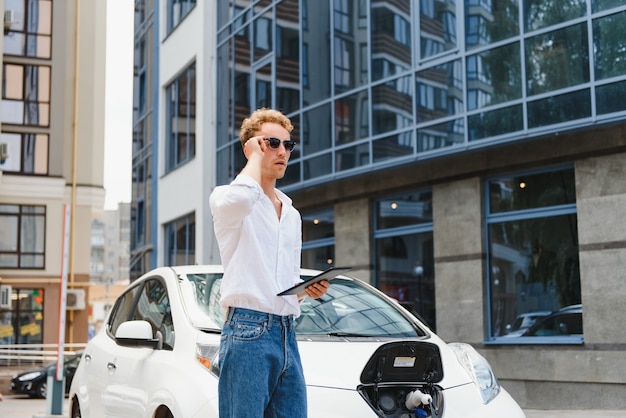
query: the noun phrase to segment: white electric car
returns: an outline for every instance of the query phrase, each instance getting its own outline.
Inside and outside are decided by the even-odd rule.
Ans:
[[[319,299],[305,298],[295,325],[307,384],[309,417],[418,417],[509,418],[524,417],[524,413],[512,398],[499,384],[487,361],[469,345],[461,343],[446,343],[395,301],[373,287],[359,280],[342,275],[332,280],[328,293]],[[131,284],[117,300],[99,333],[87,344],[70,388],[70,417],[187,418],[218,417],[217,385],[219,373],[217,356],[224,313],[218,304],[222,274],[222,266],[180,266],[159,268],[149,272]],[[317,275],[318,271],[302,270],[303,279]]]

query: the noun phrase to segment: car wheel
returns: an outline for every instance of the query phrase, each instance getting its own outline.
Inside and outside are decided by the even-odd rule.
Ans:
[[[47,395],[47,383],[44,381],[37,385],[36,390],[35,388],[36,397],[45,399]]]
[[[173,418],[173,416],[170,410],[167,408],[163,406],[162,406],[158,408],[155,414],[155,418]]]

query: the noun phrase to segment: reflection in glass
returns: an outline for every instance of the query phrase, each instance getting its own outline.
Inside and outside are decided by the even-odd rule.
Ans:
[[[607,10],[616,7],[621,6],[624,4],[623,0],[591,0],[592,10],[593,13],[600,11]]]
[[[626,81],[596,87],[596,106],[598,114],[604,114],[626,110],[626,100],[623,99],[626,97]]]
[[[49,126],[50,78],[50,67],[33,65],[15,65],[3,64],[3,71],[4,76],[3,85],[2,122],[22,125]]]
[[[454,145],[463,144],[465,141],[464,137],[465,131],[463,119],[457,119],[446,122],[417,129],[417,153],[421,152],[454,146]]]
[[[218,80],[216,86],[217,91],[215,95],[217,118],[216,141],[218,148],[230,142],[236,136],[234,127],[233,114],[232,79],[232,72],[230,67],[232,58],[231,53],[231,49],[232,41],[229,41],[217,48],[217,63],[218,69],[217,74]]]
[[[235,34],[234,39],[234,59],[236,63],[234,75],[234,101],[235,105],[234,120],[235,136],[239,136],[239,128],[242,121],[251,114],[251,103],[250,99],[252,94],[250,83],[251,73],[250,74],[251,56],[251,47],[249,37],[249,31],[250,25],[244,27]]]
[[[168,0],[167,9],[167,28],[168,34],[189,14],[196,4],[196,0]]]
[[[254,31],[254,50],[253,48],[254,61],[258,61],[271,52],[272,44],[272,21],[270,12],[266,12],[262,17],[255,19],[253,23]]]
[[[366,53],[366,49],[368,40],[368,34],[365,26],[359,26],[356,24],[359,18],[359,8],[363,6],[355,2],[343,0],[333,0],[334,26],[334,62],[335,94],[363,85],[367,82],[367,60],[360,56],[362,52]]]
[[[324,176],[332,173],[332,153],[325,153],[325,154],[307,159],[303,163],[304,170],[303,171],[303,180],[307,180],[318,177]]]
[[[0,229],[3,233],[0,237],[0,267],[11,268],[44,268],[46,217],[45,207],[41,206],[17,205],[0,205]]]
[[[330,97],[331,88],[330,83],[331,79],[330,72],[330,43],[328,37],[320,34],[331,34],[330,21],[329,1],[309,1],[303,2],[302,9],[302,66],[302,91],[304,106],[311,105]]]
[[[519,131],[523,129],[523,109],[521,104],[472,115],[468,116],[468,137],[469,141],[477,140],[502,135]]]
[[[217,152],[216,157],[216,170],[217,176],[216,181],[216,185],[220,185],[227,184],[234,178],[234,173],[232,164],[232,155],[233,147],[229,146]],[[239,147],[239,152],[242,152],[240,145]]]
[[[489,260],[492,337],[501,336],[508,332],[507,324],[512,324],[519,315],[530,312],[549,311],[581,303],[576,214],[490,223],[489,228]],[[570,332],[577,333],[575,329],[570,327]]]
[[[272,67],[271,63],[260,68],[255,71],[255,109],[272,107]]]
[[[578,85],[589,81],[589,59],[587,29],[586,23],[575,25],[527,39],[525,52],[526,62],[527,94],[532,95],[543,93],[566,87]]]
[[[301,169],[301,162],[293,162],[290,160],[288,167],[285,173],[285,176],[281,179],[277,180],[277,187],[279,188],[283,187],[287,185],[293,184],[301,181],[300,171]]]
[[[519,44],[518,42],[489,50],[479,54],[468,56],[466,68],[467,80],[467,109],[471,110],[518,99],[522,96],[521,68]]]
[[[378,288],[388,295],[396,299],[399,303],[422,319],[431,329],[435,330],[436,323],[435,306],[435,290],[433,236],[432,231],[423,233],[409,234],[376,239],[375,244],[377,264],[376,269]]]
[[[302,260],[301,264],[302,268],[321,270],[325,270],[335,265],[334,255],[335,249],[334,245],[327,245],[324,246],[302,249]]]
[[[413,123],[412,96],[411,76],[404,76],[378,85],[372,88],[372,124],[373,134],[385,133],[399,129],[410,127]]]
[[[420,6],[420,58],[423,59],[447,51],[452,50],[457,48],[457,31],[456,0],[423,0],[419,2]]]
[[[165,265],[190,265],[195,264],[195,241],[196,237],[195,224],[195,214],[192,213],[164,225],[165,233],[165,246],[166,250],[165,257]]]
[[[6,0],[4,9],[13,11],[14,17],[13,21],[9,26],[5,26],[3,45],[3,51],[5,54],[48,59],[51,57],[51,38],[52,8],[50,0],[41,0],[24,2],[23,0]]]
[[[463,111],[463,78],[461,60],[456,60],[433,67],[416,73],[415,85],[416,91],[415,98],[417,110],[417,117],[418,123],[426,122],[448,116],[455,115]]]
[[[591,101],[589,89],[578,91],[531,102],[528,103],[528,127],[531,128],[549,125],[584,118],[591,116]]]
[[[586,0],[523,0],[524,10],[524,26],[526,31],[530,31],[542,28],[564,22],[586,15]]]
[[[491,214],[513,211],[517,211],[555,206],[576,204],[574,169],[563,170],[498,178],[489,182],[489,209]]]
[[[331,146],[331,108],[330,104],[325,104],[321,106],[304,113],[302,118],[302,154],[308,155],[318,151],[329,149]]]
[[[516,0],[465,0],[466,38],[466,44],[469,50],[470,48],[481,45],[486,45],[518,35],[519,31],[518,15],[519,11],[519,2]]]
[[[338,172],[370,164],[369,154],[370,156],[369,147],[369,143],[361,143],[361,144],[351,147],[339,149],[335,153],[335,171]]]
[[[387,136],[373,141],[372,147],[373,149],[373,162],[379,162],[390,159],[407,156],[413,154],[412,130],[403,132]]]
[[[410,1],[400,2],[372,2],[371,17],[371,38],[372,80],[376,81],[411,69],[411,14]]]
[[[302,226],[303,230],[302,237],[303,242],[329,238],[334,238],[334,224],[335,220],[333,207],[323,209],[311,211],[303,211],[301,215],[302,219]]]
[[[195,156],[195,127],[196,105],[196,78],[195,63],[183,71],[179,77],[167,87],[167,115],[169,116],[167,122],[167,139],[168,143],[166,159],[167,169],[168,171],[188,161]]]
[[[298,29],[299,15],[299,2],[296,0],[284,0],[276,5],[277,24],[276,29],[277,33],[276,58],[276,101],[278,109],[287,114],[291,113],[297,110],[300,106],[299,71],[300,73],[299,48],[299,33]]]
[[[626,74],[626,36],[626,11],[593,20],[593,27],[594,56],[595,72],[595,76],[597,80],[618,76]]]
[[[433,223],[432,191],[421,191],[407,192],[399,195],[387,196],[376,201],[376,228],[377,230],[429,223]]]
[[[355,94],[335,100],[335,143],[338,145],[350,142],[368,137],[369,116],[367,105],[368,104],[367,95],[367,89]]]

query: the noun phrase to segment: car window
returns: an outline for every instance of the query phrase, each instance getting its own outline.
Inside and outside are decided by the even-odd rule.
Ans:
[[[140,286],[133,286],[120,296],[113,307],[108,322],[108,331],[113,337],[120,324],[131,319],[135,305],[135,296],[138,292]]]
[[[333,280],[326,294],[319,299],[307,298],[301,303],[301,315],[296,321],[296,333],[304,335],[324,335],[378,337],[391,337],[395,338],[424,336],[424,332],[417,328],[393,305],[389,303],[379,295],[369,290],[355,281],[337,278]]]
[[[301,335],[324,335],[379,337],[414,337],[426,334],[405,317],[398,308],[376,293],[354,280],[335,278],[326,295],[319,299],[306,298],[301,305],[301,315],[296,321],[296,332]],[[222,273],[206,273],[204,274],[189,274],[185,276],[188,280],[179,283],[190,318],[199,328],[222,328],[225,312],[219,305]]]
[[[161,332],[163,339],[163,348],[172,350],[174,343],[174,331],[170,304],[165,285],[157,277],[146,281],[139,296],[135,311],[132,319],[147,321],[152,326],[154,338],[158,330]]]
[[[191,289],[195,306],[190,306],[194,311],[197,309],[211,320],[214,326],[221,327],[225,317],[225,312],[219,304],[220,294],[220,288],[222,273],[208,273],[204,274],[190,274],[186,276],[191,285]],[[192,301],[183,298],[187,303]]]

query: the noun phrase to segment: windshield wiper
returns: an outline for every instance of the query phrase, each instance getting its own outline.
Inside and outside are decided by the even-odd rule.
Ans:
[[[366,334],[351,333],[343,332],[330,332],[326,334],[328,335],[326,336],[341,337],[375,337],[374,335]]]

